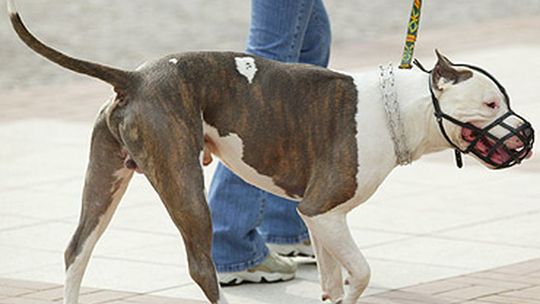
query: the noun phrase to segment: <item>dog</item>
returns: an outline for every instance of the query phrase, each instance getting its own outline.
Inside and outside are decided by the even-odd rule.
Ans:
[[[212,226],[204,191],[202,164],[209,163],[213,154],[247,182],[279,196],[299,201],[298,211],[309,229],[316,255],[324,300],[334,303],[354,304],[368,285],[371,268],[354,242],[347,225],[346,214],[371,196],[389,173],[402,162],[399,155],[405,153],[405,163],[419,159],[422,155],[451,148],[474,155],[491,168],[509,167],[530,156],[534,139],[533,127],[524,119],[511,111],[504,88],[489,74],[471,66],[455,65],[437,51],[438,61],[432,71],[392,71],[388,86],[400,100],[392,115],[383,101],[393,94],[381,94],[381,76],[379,71],[358,75],[349,75],[309,65],[279,63],[243,53],[227,52],[196,52],[171,55],[145,64],[134,71],[126,71],[77,59],[58,52],[39,41],[27,30],[15,8],[13,0],[7,0],[12,26],[24,43],[42,56],[70,70],[97,78],[112,85],[116,94],[101,108],[92,133],[90,156],[85,181],[80,222],[65,253],[66,274],[64,304],[77,304],[83,275],[94,246],[106,228],[135,170],[143,172],[159,195],[185,242],[191,277],[201,288],[211,303],[227,303],[220,289],[211,255]],[[346,268],[350,287],[345,294],[341,268]]]

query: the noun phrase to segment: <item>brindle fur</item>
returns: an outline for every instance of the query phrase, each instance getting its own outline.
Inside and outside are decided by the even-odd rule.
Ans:
[[[199,52],[171,55],[147,65],[138,71],[140,81],[137,90],[124,96],[126,106],[116,106],[109,126],[119,139],[119,126],[131,119],[130,115],[138,116],[144,114],[148,120],[156,109],[139,109],[139,104],[152,107],[160,106],[168,110],[166,115],[178,115],[178,121],[169,129],[160,133],[168,133],[183,126],[190,129],[183,131],[189,134],[198,134],[197,138],[186,138],[186,144],[201,150],[205,139],[200,137],[202,130],[201,112],[205,122],[218,130],[221,137],[233,133],[240,137],[244,145],[243,161],[263,175],[268,176],[292,198],[304,198],[299,206],[303,214],[312,216],[326,212],[347,201],[354,195],[356,188],[357,159],[356,126],[355,121],[357,94],[352,78],[348,76],[310,65],[287,64],[256,58],[258,71],[252,84],[236,71],[234,58],[250,56],[242,53],[224,52]],[[146,173],[145,159],[139,159],[130,151],[139,166]],[[174,65],[169,61],[176,58]]]
[[[292,198],[304,198],[299,207],[305,215],[314,215],[323,213],[350,199],[356,190],[357,156],[355,116],[356,112],[357,94],[352,78],[335,72],[309,65],[287,64],[256,58],[255,62],[258,69],[252,84],[236,71],[234,58],[248,56],[244,53],[209,53],[176,54],[179,90],[188,90],[188,100],[183,98],[178,102],[189,103],[199,103],[205,122],[217,129],[221,137],[234,133],[241,138],[244,145],[243,161],[263,175],[268,176]],[[167,57],[156,68],[162,70]]]
[[[90,154],[90,159],[85,180],[85,186],[83,192],[83,203],[81,209],[81,215],[78,227],[65,253],[65,261],[66,269],[73,263],[76,257],[81,251],[84,242],[95,229],[98,224],[100,219],[105,213],[111,205],[113,195],[125,189],[120,189],[121,186],[118,180],[114,177],[114,173],[123,169],[123,162],[120,154],[121,148],[119,144],[111,135],[105,121],[105,114],[101,111],[95,124],[92,136]]]

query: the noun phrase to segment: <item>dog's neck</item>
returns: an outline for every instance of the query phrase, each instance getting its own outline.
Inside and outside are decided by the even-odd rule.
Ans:
[[[396,86],[401,112],[401,116],[408,146],[413,160],[417,160],[423,155],[444,150],[450,147],[440,132],[434,116],[434,110],[428,86],[429,76],[428,74],[415,70],[398,70],[396,73]]]

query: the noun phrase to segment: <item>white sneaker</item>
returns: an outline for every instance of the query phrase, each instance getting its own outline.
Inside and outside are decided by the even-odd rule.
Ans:
[[[286,257],[282,257],[272,251],[265,260],[260,264],[252,268],[239,272],[226,272],[218,273],[219,283],[223,286],[229,286],[238,285],[244,283],[262,283],[266,282],[271,283],[275,282],[292,280],[294,278],[297,267],[293,260]]]
[[[307,240],[301,243],[289,244],[283,244],[267,243],[267,247],[271,250],[277,253],[282,256],[291,257],[309,257],[314,258],[315,256],[313,249],[309,240]]]

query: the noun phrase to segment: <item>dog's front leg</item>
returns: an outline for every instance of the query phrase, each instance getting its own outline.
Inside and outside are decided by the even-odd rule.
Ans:
[[[121,136],[130,155],[144,173],[160,197],[174,223],[182,235],[187,253],[190,274],[193,279],[202,289],[211,303],[227,303],[220,291],[217,279],[217,275],[211,255],[212,231],[210,212],[204,194],[204,182],[201,165],[199,161],[203,147],[202,128],[179,123],[177,118],[171,117],[171,113],[166,113],[154,108],[145,112],[158,116],[146,116],[142,119],[128,120],[120,129]]]
[[[346,220],[346,214],[333,211],[310,217],[305,215],[300,212],[300,214],[310,231],[324,248],[346,269],[350,276],[350,287],[342,301],[332,299],[333,303],[351,304],[355,304],[367,286],[370,278],[370,272],[369,265],[356,245],[348,228]],[[343,284],[340,275],[339,282],[333,282],[330,284]],[[321,280],[325,277],[321,275]]]
[[[313,246],[314,247],[317,261],[317,265],[320,279],[320,283],[323,291],[322,298],[323,301],[329,300],[335,303],[343,299],[344,290],[343,290],[341,266],[337,261],[324,247],[321,242],[314,233],[310,233]]]
[[[111,134],[104,120],[104,116],[100,115],[95,125],[92,137],[89,164],[87,170],[84,188],[80,220],[77,228],[65,253],[65,260],[66,274],[64,292],[64,304],[78,304],[79,293],[82,279],[92,251],[98,240],[107,226],[119,202],[125,191],[133,173],[132,171],[124,168],[122,150],[119,144]]]

